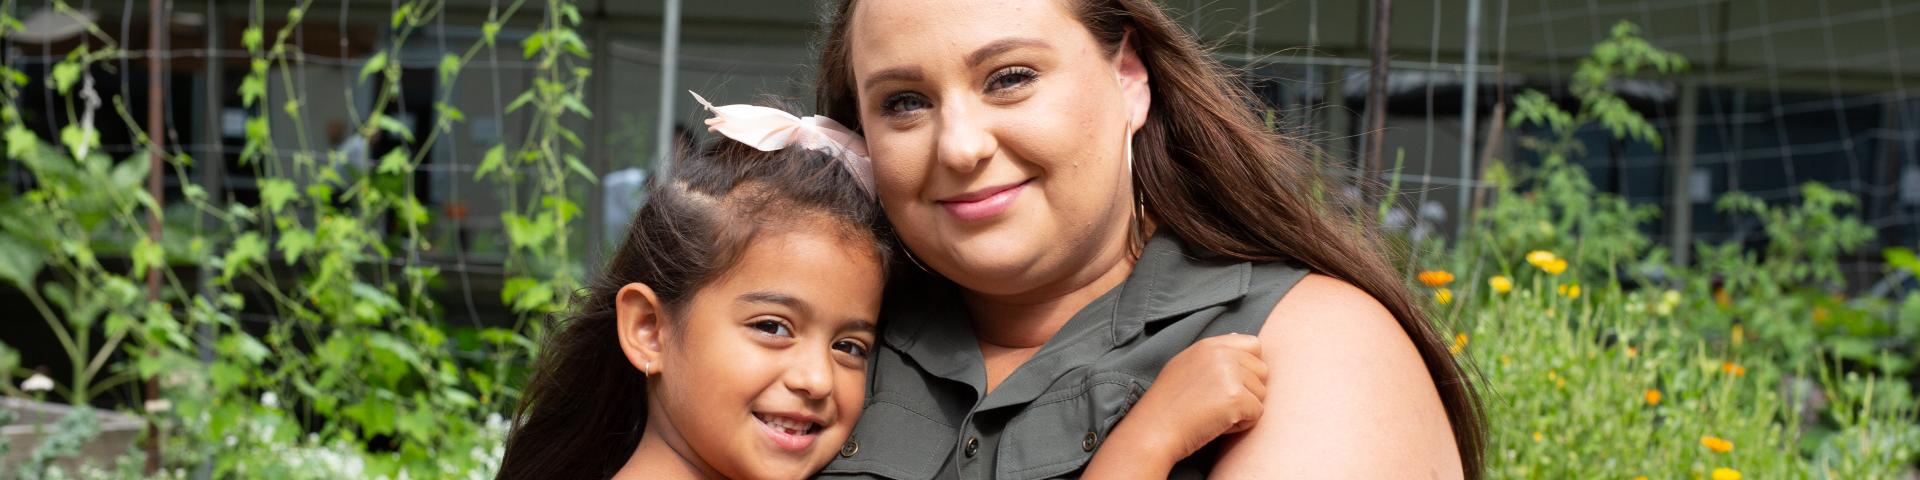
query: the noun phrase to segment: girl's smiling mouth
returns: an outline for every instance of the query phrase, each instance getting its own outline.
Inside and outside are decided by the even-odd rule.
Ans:
[[[825,426],[808,415],[754,412],[754,416],[770,440],[780,449],[791,452],[805,451],[819,435]]]

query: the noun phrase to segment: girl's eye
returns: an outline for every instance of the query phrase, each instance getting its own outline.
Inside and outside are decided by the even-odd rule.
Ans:
[[[843,340],[835,343],[834,348],[836,350],[842,351],[859,358],[866,358],[869,352],[868,348],[863,343],[853,340]]]
[[[1038,76],[1038,72],[1024,67],[1011,67],[997,72],[988,78],[986,87],[989,92],[996,92],[1020,87],[1029,84]]]
[[[921,109],[928,108],[932,105],[925,97],[915,93],[899,93],[890,96],[881,103],[882,114],[893,116],[902,115]]]
[[[761,333],[769,335],[785,337],[792,337],[792,330],[784,323],[774,319],[768,318],[753,321],[747,326]]]

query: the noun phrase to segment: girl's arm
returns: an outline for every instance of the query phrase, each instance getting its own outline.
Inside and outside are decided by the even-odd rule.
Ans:
[[[1306,277],[1279,301],[1259,335],[1263,348],[1262,359],[1270,366],[1269,386],[1285,393],[1265,402],[1263,420],[1242,434],[1228,438],[1211,474],[1217,478],[1461,478],[1464,474],[1449,420],[1433,381],[1412,342],[1385,307],[1367,293],[1346,282],[1317,274]]]
[[[1104,480],[1131,478],[1166,479],[1174,465],[1222,435],[1244,431],[1252,427],[1261,415],[1268,367],[1261,359],[1262,342],[1254,336],[1233,334],[1202,339],[1175,356],[1160,372],[1154,383],[1109,435],[1089,464],[1082,478]]]

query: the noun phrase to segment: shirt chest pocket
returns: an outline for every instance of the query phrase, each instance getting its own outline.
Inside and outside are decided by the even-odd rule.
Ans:
[[[939,422],[910,408],[910,403],[880,392],[864,410],[848,443],[842,447],[839,455],[816,478],[855,478],[930,479],[936,476],[955,444],[957,436],[956,428]]]
[[[1014,480],[1051,478],[1076,475],[1086,466],[1113,428],[1144,392],[1148,383],[1132,375],[1118,372],[1102,372],[1088,376],[1084,382],[1078,382],[1044,393],[1008,422],[997,450],[995,478]]]

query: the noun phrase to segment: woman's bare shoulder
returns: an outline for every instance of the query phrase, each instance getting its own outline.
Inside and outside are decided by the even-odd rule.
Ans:
[[[1214,473],[1225,478],[1255,478],[1277,476],[1317,478],[1459,478],[1462,472],[1450,425],[1436,388],[1409,335],[1380,301],[1346,281],[1313,273],[1300,281],[1276,304],[1260,334],[1269,373],[1265,413],[1253,429],[1228,441]]]

